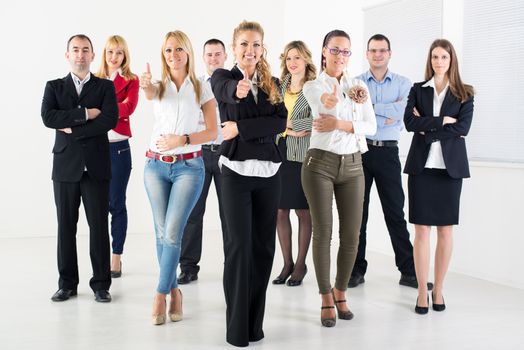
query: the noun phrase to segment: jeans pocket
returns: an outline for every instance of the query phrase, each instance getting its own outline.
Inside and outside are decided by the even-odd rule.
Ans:
[[[332,173],[336,171],[336,167],[321,159],[308,155],[305,160],[303,164],[303,167],[308,170],[314,172],[324,175],[328,176],[332,176]]]
[[[124,147],[126,148],[119,149],[117,150],[117,154],[119,155],[121,154],[130,152],[130,147]]]
[[[190,168],[203,168],[204,166],[203,160],[202,157],[197,157],[185,160],[184,161],[184,165]]]

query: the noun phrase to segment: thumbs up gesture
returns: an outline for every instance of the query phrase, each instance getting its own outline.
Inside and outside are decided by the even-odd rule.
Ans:
[[[337,93],[336,89],[338,88],[334,84],[333,88],[333,92],[331,93],[326,93],[322,94],[320,99],[323,106],[327,109],[331,109],[335,107],[338,102]]]
[[[238,82],[237,86],[236,95],[239,99],[245,98],[248,94],[250,90],[250,84],[247,73],[248,72],[244,73],[244,78]]]
[[[152,85],[151,81],[152,77],[151,73],[150,64],[148,63],[146,63],[146,72],[142,73],[140,80],[140,87],[145,90],[146,89],[148,89]]]

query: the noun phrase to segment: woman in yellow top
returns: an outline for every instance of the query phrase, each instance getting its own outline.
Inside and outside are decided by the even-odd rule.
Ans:
[[[303,41],[293,41],[287,44],[281,57],[281,67],[282,71],[280,87],[288,113],[287,130],[277,137],[279,148],[284,159],[279,172],[281,178],[282,188],[277,220],[277,231],[284,261],[284,266],[279,276],[273,280],[273,284],[283,284],[287,282],[288,286],[299,286],[308,270],[305,262],[310,243],[312,228],[309,207],[302,188],[301,175],[301,168],[308,148],[313,119],[310,106],[302,92],[303,83],[316,79],[316,68],[313,63],[311,53]],[[295,263],[293,262],[292,249],[292,229],[290,219],[290,209],[295,209],[299,224],[298,247],[298,255]]]

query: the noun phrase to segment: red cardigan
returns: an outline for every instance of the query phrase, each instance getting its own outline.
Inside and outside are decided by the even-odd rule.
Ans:
[[[115,87],[116,95],[118,104],[119,116],[117,124],[113,130],[120,134],[131,137],[130,116],[134,111],[137,105],[139,92],[139,79],[127,80],[119,74],[117,74],[113,82]]]

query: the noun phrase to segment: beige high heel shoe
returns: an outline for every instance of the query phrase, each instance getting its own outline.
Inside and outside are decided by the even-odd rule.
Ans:
[[[165,324],[166,320],[166,316],[165,309],[167,308],[165,303],[165,305],[164,312],[159,314],[153,314],[152,317],[152,324],[155,325],[160,325]]]
[[[169,317],[172,322],[177,322],[182,320],[183,318],[183,313],[182,308],[178,311],[175,311],[173,307],[173,300],[174,302],[173,294],[171,294],[171,301],[170,308],[168,314]],[[177,288],[180,294],[180,302],[181,306],[182,306],[183,296],[181,290],[178,288]]]

